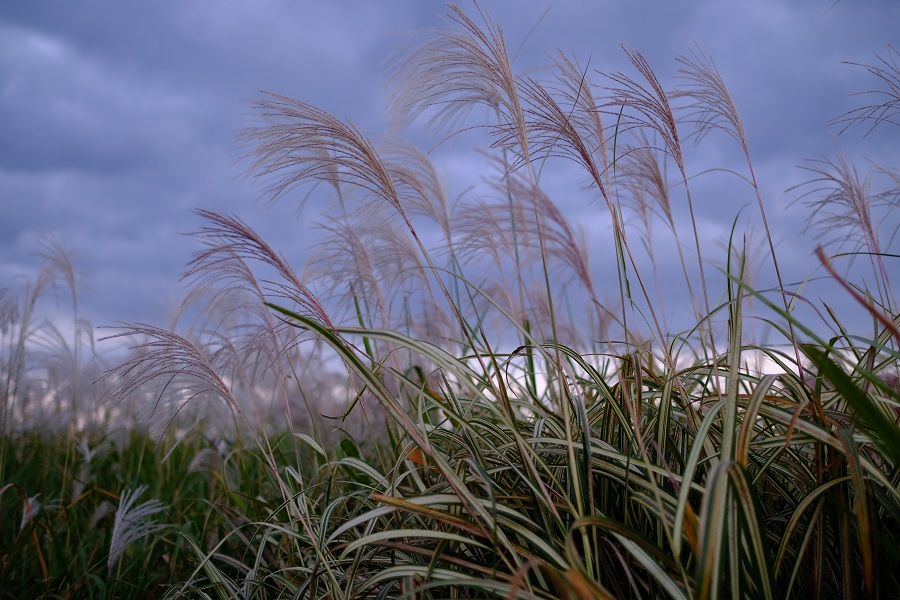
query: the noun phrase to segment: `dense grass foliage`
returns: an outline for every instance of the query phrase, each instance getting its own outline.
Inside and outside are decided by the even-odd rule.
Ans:
[[[209,439],[195,433],[177,442],[170,437],[160,440],[141,433],[116,432],[109,436],[68,435],[56,436],[40,432],[25,432],[2,438],[0,472],[7,483],[0,495],[0,512],[4,525],[0,533],[0,597],[146,598],[163,596],[174,583],[189,580],[197,566],[193,543],[241,558],[247,551],[247,544],[257,536],[255,522],[267,521],[279,512],[280,491],[265,467],[270,459],[281,468],[302,469],[312,452],[289,437],[274,439],[265,459],[254,448],[245,448],[239,440]],[[243,574],[224,565],[223,571],[237,577]]]
[[[476,199],[451,203],[426,154],[396,137],[375,139],[315,106],[273,93],[257,103],[261,124],[242,133],[252,167],[274,201],[305,196],[304,185],[329,194],[320,243],[303,275],[238,217],[206,210],[197,237],[202,245],[183,275],[199,315],[190,331],[131,324],[112,335],[135,340],[132,355],[91,379],[76,336],[71,382],[48,365],[37,380],[25,367],[34,344],[54,337],[6,316],[0,508],[6,524],[0,534],[0,588],[21,595],[260,598],[674,598],[895,597],[900,587],[900,315],[891,279],[891,224],[900,201],[900,174],[888,166],[862,177],[843,157],[806,163],[814,178],[798,197],[809,208],[809,227],[835,237],[817,252],[822,270],[872,324],[868,333],[848,329],[846,316],[804,298],[804,284],[785,283],[742,121],[714,62],[698,49],[680,57],[675,89],[668,91],[639,51],[624,49],[632,73],[597,73],[561,54],[547,82],[513,72],[501,28],[481,13],[479,23],[453,7],[454,30],[432,36],[391,65],[392,132],[426,117],[443,138],[481,128],[492,142],[482,155],[494,177]],[[709,200],[693,190],[710,165],[693,166],[692,145],[714,135],[733,144],[746,163],[733,185],[753,206],[728,222],[716,257],[700,212]],[[609,227],[610,276],[596,280],[582,232],[543,188],[547,171],[572,163]],[[869,69],[886,87],[881,103],[843,115],[846,123],[893,127],[898,95],[897,51]],[[120,440],[78,432],[82,422],[111,431],[129,407],[145,408],[160,434],[133,433]],[[40,409],[53,418],[58,436],[14,425]],[[47,275],[76,289],[63,256],[51,251]],[[88,378],[104,392],[87,412],[77,401]],[[797,317],[802,306],[820,318],[815,324]],[[772,341],[761,345],[750,333],[759,327]],[[21,297],[30,298],[48,284],[41,279]],[[238,442],[216,441],[229,430]]]

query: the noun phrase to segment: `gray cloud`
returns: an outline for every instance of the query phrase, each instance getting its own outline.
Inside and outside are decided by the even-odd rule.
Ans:
[[[295,208],[290,202],[263,212],[258,189],[241,177],[247,165],[238,161],[234,133],[248,123],[249,102],[266,89],[301,98],[378,133],[384,127],[381,61],[406,42],[406,32],[446,25],[441,2],[265,2],[115,3],[86,0],[61,3],[46,1],[6,3],[0,8],[0,199],[0,283],[36,268],[30,253],[42,232],[51,232],[78,251],[79,264],[91,283],[81,305],[96,323],[139,320],[164,324],[175,294],[177,276],[195,245],[180,234],[198,226],[190,211],[194,206],[237,212],[301,265],[315,212],[302,222],[288,220]],[[894,2],[769,1],[749,3],[599,2],[587,0],[555,4],[541,21],[544,5],[485,2],[484,7],[503,25],[510,48],[518,52],[516,66],[526,71],[545,64],[557,46],[603,72],[624,69],[620,42],[642,51],[667,85],[677,66],[672,57],[696,44],[715,59],[741,112],[749,134],[756,170],[793,279],[802,277],[813,268],[809,255],[816,240],[797,237],[800,208],[788,209],[784,190],[804,178],[794,166],[804,157],[832,153],[836,131],[825,121],[858,104],[847,94],[872,85],[862,69],[840,65],[841,60],[868,62],[890,42],[897,42],[900,6]],[[703,232],[713,241],[726,231],[735,208],[756,200],[719,174],[696,179]],[[448,176],[453,194],[475,183],[484,163],[470,149],[483,141],[476,134],[442,148],[434,155],[438,170]],[[565,180],[571,169],[561,166],[546,182],[549,192],[565,191],[559,202],[579,221],[606,232],[603,208]],[[862,139],[854,132],[839,140],[853,158],[875,155],[896,165],[900,154],[888,135]],[[693,152],[692,174],[724,159],[723,167],[746,170],[726,140],[713,140]],[[429,148],[433,140],[415,128],[409,134]],[[595,269],[609,268],[600,257],[592,257]]]

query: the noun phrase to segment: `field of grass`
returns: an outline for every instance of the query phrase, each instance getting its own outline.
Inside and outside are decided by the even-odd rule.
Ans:
[[[441,137],[455,135],[481,114],[492,145],[481,155],[494,177],[476,200],[451,202],[426,153],[398,138],[368,138],[350,123],[303,102],[271,93],[256,104],[261,124],[242,133],[252,168],[274,202],[315,191],[331,194],[320,243],[302,274],[237,216],[202,210],[197,251],[185,271],[194,323],[177,331],[137,323],[107,333],[134,346],[117,364],[102,364],[77,305],[75,271],[60,245],[46,246],[47,267],[29,287],[1,290],[0,598],[214,597],[219,598],[891,598],[900,594],[900,314],[890,278],[898,258],[890,225],[900,203],[900,172],[886,165],[862,175],[840,155],[804,163],[812,180],[796,194],[809,210],[808,228],[823,239],[818,267],[870,322],[867,332],[848,329],[849,318],[803,297],[804,284],[785,283],[742,122],[713,61],[697,49],[677,58],[680,72],[670,91],[638,51],[624,49],[633,71],[599,74],[562,53],[546,81],[513,73],[500,28],[483,14],[479,22],[454,9],[455,30],[433,36],[391,64],[391,108],[396,130],[426,117]],[[712,138],[730,140],[747,162],[734,179],[735,195],[752,199],[725,236],[719,256],[710,256],[698,214],[707,199],[693,193],[692,148]],[[593,202],[590,209],[607,213],[615,278],[595,281],[583,234],[541,186],[548,172],[575,164]],[[891,46],[869,69],[882,90],[875,103],[837,118],[848,126],[895,127],[900,99],[899,53]],[[55,289],[71,291],[71,333],[34,315],[39,297]],[[661,290],[662,268],[684,277],[679,285]],[[765,329],[766,345],[749,333]]]
[[[245,552],[239,531],[250,520],[263,520],[277,507],[264,499],[280,497],[279,491],[259,469],[262,461],[254,452],[227,442],[190,435],[176,446],[169,440],[152,439],[145,434],[131,433],[113,438],[82,434],[56,437],[40,433],[25,433],[3,439],[3,480],[13,482],[4,487],[2,543],[4,554],[0,584],[4,597],[17,598],[48,596],[138,598],[162,596],[173,582],[188,581],[196,565],[191,547],[180,539],[202,540],[211,547],[222,541],[221,549],[240,557]],[[288,437],[273,447],[273,455],[284,465],[309,464]]]

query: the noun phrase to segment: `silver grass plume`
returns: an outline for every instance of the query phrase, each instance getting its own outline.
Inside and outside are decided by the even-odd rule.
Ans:
[[[135,489],[124,492],[121,497],[119,507],[116,512],[113,532],[110,544],[110,549],[108,561],[108,569],[110,573],[116,565],[125,547],[132,542],[139,538],[166,529],[166,525],[157,523],[148,519],[152,516],[165,510],[167,506],[155,499],[134,506],[135,501],[146,489],[147,485],[142,485]]]

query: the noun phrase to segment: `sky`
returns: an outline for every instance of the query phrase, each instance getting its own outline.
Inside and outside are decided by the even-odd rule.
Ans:
[[[79,309],[97,326],[129,321],[166,325],[181,297],[177,279],[199,242],[185,235],[203,225],[192,209],[216,210],[240,215],[301,269],[311,240],[317,207],[307,207],[298,218],[291,198],[271,208],[262,200],[262,189],[249,179],[235,134],[253,123],[251,104],[266,90],[301,99],[357,124],[364,131],[376,136],[386,129],[383,60],[408,43],[410,33],[449,26],[444,3],[421,0],[362,1],[194,0],[184,2],[72,0],[66,2],[31,0],[0,3],[0,287],[15,286],[37,270],[39,242],[49,233],[75,252],[75,263],[84,280]],[[678,66],[673,57],[698,46],[715,61],[741,113],[772,226],[789,277],[797,281],[813,270],[816,235],[801,236],[804,214],[790,188],[809,177],[796,167],[803,159],[834,155],[836,144],[853,160],[900,164],[896,131],[877,131],[866,138],[858,127],[841,135],[826,122],[861,103],[849,94],[872,87],[874,80],[862,69],[841,62],[872,63],[889,42],[900,46],[900,4],[894,0],[623,1],[507,2],[486,0],[480,4],[503,28],[518,71],[540,73],[558,48],[605,72],[626,69],[621,43],[642,52],[667,86]],[[474,135],[434,151],[435,165],[455,190],[478,181],[485,162],[472,150],[484,142]],[[721,140],[701,149],[691,170],[698,174],[710,164],[741,169],[738,156]],[[734,206],[725,211],[720,178],[711,176],[696,185],[709,199],[708,214],[722,215],[717,229],[727,232]],[[568,214],[594,233],[606,234],[601,205],[580,203]],[[551,192],[569,173],[563,167],[545,183]],[[415,126],[408,135],[430,148],[426,133]],[[472,3],[459,3],[466,12],[475,16]]]

